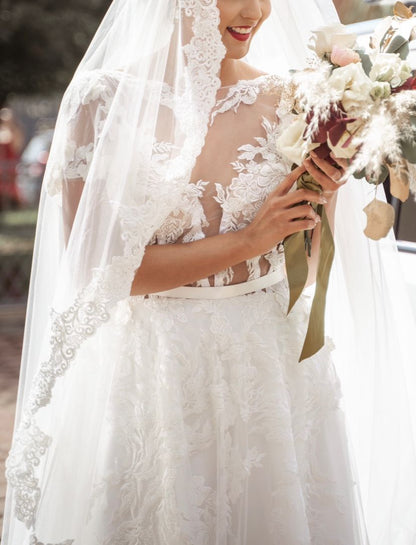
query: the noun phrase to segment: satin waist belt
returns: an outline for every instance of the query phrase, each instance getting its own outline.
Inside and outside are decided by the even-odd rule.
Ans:
[[[284,279],[286,275],[284,263],[278,269],[264,276],[251,280],[242,283],[223,286],[202,287],[184,286],[152,294],[165,297],[193,299],[220,299],[238,296],[247,294],[267,288]]]

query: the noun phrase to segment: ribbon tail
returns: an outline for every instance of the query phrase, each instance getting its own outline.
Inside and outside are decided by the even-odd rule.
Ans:
[[[325,208],[323,208],[321,222],[321,236],[315,295],[312,304],[307,331],[299,362],[313,355],[324,346],[325,338],[325,306],[330,273],[334,257],[335,250],[334,241]]]
[[[290,235],[284,242],[285,260],[290,293],[290,297],[287,314],[289,313],[300,296],[305,286],[308,275],[308,265],[305,250],[305,244],[304,231]]]

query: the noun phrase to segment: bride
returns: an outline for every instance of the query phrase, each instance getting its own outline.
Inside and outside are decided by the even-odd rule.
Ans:
[[[288,83],[281,75],[288,67],[303,66],[308,30],[336,18],[333,6],[325,1],[243,0],[115,0],[63,98],[43,189],[27,319],[14,441],[7,463],[8,491],[3,538],[4,545],[257,545],[411,545],[416,537],[414,423],[406,398],[411,369],[407,347],[410,322],[404,306],[395,314],[402,297],[400,283],[393,283],[394,240],[378,246],[367,241],[361,231],[360,204],[370,195],[357,180],[340,183],[345,165],[311,157],[295,170],[277,153],[276,144]],[[331,282],[327,328],[331,333],[318,353],[298,363],[308,324],[322,226],[310,202],[325,206],[338,251]],[[314,230],[308,286],[288,315],[289,292],[282,241],[292,233]],[[322,185],[322,193],[295,189],[295,181],[307,171]],[[374,282],[399,298],[381,301]]]

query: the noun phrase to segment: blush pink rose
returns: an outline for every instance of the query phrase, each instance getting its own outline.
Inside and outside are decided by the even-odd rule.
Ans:
[[[331,58],[331,62],[336,65],[343,67],[353,63],[357,63],[361,60],[358,53],[352,49],[348,48],[344,48],[334,45],[332,49]]]

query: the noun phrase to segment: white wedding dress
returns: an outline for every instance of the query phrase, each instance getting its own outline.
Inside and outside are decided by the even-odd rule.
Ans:
[[[367,543],[341,403],[342,397],[339,380],[331,358],[331,340],[313,357],[299,364],[298,359],[306,331],[310,297],[303,295],[287,318],[288,289],[282,251],[276,250],[195,284],[194,290],[210,286],[223,287],[280,271],[280,279],[274,286],[245,295],[216,299],[190,299],[157,295],[131,297],[118,303],[94,342],[85,346],[79,358],[94,359],[94,343],[101,342],[101,352],[113,361],[111,388],[102,394],[108,396],[97,452],[101,453],[91,469],[93,494],[78,543],[92,545],[363,545]],[[274,79],[269,75],[220,89],[205,146],[195,166],[193,179],[184,192],[180,209],[175,210],[153,237],[152,243],[186,242],[241,228],[251,221],[264,200],[291,168],[278,157],[274,144],[277,132],[276,95],[269,91]],[[79,438],[83,417],[65,409],[55,417],[62,420],[56,444],[62,449],[72,444],[71,431]],[[71,492],[56,486],[62,476],[62,467],[52,471],[43,496],[62,513],[71,501]],[[97,369],[85,366],[81,375],[75,372],[72,385],[81,397],[96,385]],[[163,163],[167,143],[154,143],[155,173]],[[73,536],[62,519],[56,522],[56,535]],[[85,432],[85,441],[94,441],[94,434]],[[94,362],[95,367],[106,369],[105,362]]]

